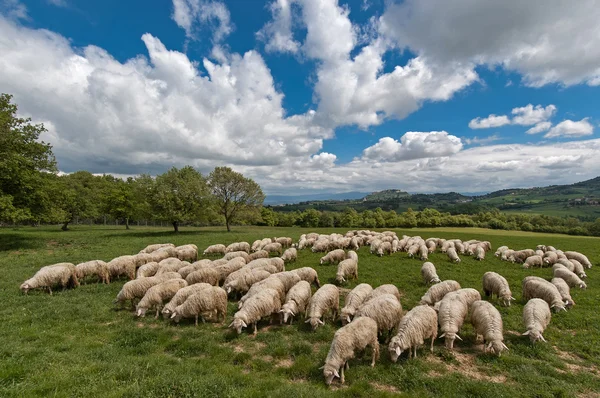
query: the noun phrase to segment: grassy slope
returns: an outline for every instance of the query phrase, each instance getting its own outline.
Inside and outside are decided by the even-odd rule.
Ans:
[[[175,326],[149,318],[135,319],[129,311],[113,311],[112,301],[125,281],[119,281],[107,286],[90,282],[75,290],[57,292],[52,296],[37,292],[23,297],[18,291],[18,285],[43,265],[64,261],[77,262],[98,258],[106,260],[119,255],[135,253],[148,244],[168,241],[176,244],[195,243],[202,248],[213,243],[226,243],[268,236],[291,236],[295,239],[306,230],[298,228],[237,228],[228,234],[218,229],[186,229],[177,235],[155,229],[77,228],[65,234],[53,228],[0,229],[0,292],[2,299],[0,338],[4,343],[0,349],[0,396],[240,396],[282,396],[387,394],[398,390],[413,396],[433,395],[454,396],[560,396],[587,395],[600,385],[600,315],[596,309],[600,294],[600,277],[595,267],[588,272],[588,291],[572,290],[577,305],[572,311],[554,316],[545,336],[549,343],[531,346],[526,338],[519,336],[523,303],[519,300],[510,308],[498,307],[504,318],[505,339],[511,351],[499,358],[481,353],[481,344],[476,345],[470,324],[464,327],[455,353],[447,352],[439,341],[433,354],[421,349],[418,360],[401,359],[396,365],[390,362],[386,347],[382,345],[382,359],[373,370],[367,358],[354,360],[346,376],[346,387],[329,390],[324,386],[319,368],[323,363],[333,334],[339,325],[330,323],[313,334],[303,323],[280,327],[261,324],[257,338],[247,334],[235,335],[225,329],[234,311],[234,303],[230,302],[228,321],[225,325],[206,324],[196,328],[188,322]],[[505,244],[515,248],[533,247],[541,243],[553,245],[564,250],[578,250],[588,255],[594,264],[600,263],[598,248],[600,239],[518,232],[450,228],[446,229],[398,231],[412,235],[488,239],[495,247]],[[370,255],[365,247],[359,251],[359,282],[396,284],[404,294],[402,304],[405,309],[412,308],[426,289],[419,278],[420,261],[408,259],[404,253],[382,258]],[[480,288],[481,275],[488,270],[496,270],[508,279],[515,297],[521,297],[520,280],[529,273],[549,278],[550,269],[527,271],[489,256],[481,263],[465,257],[460,265],[450,264],[442,254],[431,255],[442,279],[456,279],[465,287]],[[318,265],[319,254],[301,251],[297,263],[287,267],[314,266],[323,283],[333,281],[335,267]]]

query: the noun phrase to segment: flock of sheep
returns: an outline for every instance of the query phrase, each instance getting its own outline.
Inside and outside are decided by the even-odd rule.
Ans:
[[[343,383],[349,359],[368,347],[373,350],[372,367],[379,356],[379,340],[383,339],[394,363],[405,350],[413,357],[428,338],[431,351],[439,330],[447,348],[451,350],[464,322],[470,321],[478,337],[483,336],[484,350],[500,355],[507,347],[503,340],[503,325],[501,315],[494,305],[482,299],[478,289],[462,288],[457,281],[439,279],[434,263],[426,262],[421,266],[421,275],[426,285],[431,285],[416,307],[404,314],[400,301],[400,292],[395,285],[385,284],[375,288],[365,283],[360,284],[347,294],[344,307],[339,310],[340,290],[333,284],[321,285],[316,271],[309,266],[285,272],[285,264],[297,260],[298,250],[310,248],[314,252],[324,252],[319,264],[337,264],[336,283],[343,284],[350,278],[358,279],[358,256],[356,252],[360,247],[369,246],[370,252],[381,256],[401,251],[427,262],[429,254],[439,249],[447,254],[450,261],[460,262],[459,254],[471,255],[481,261],[492,248],[489,241],[429,238],[398,236],[392,231],[378,232],[363,230],[327,235],[312,233],[302,235],[295,245],[290,237],[257,239],[252,245],[246,242],[211,245],[203,251],[203,256],[223,256],[218,259],[198,259],[198,247],[192,244],[175,247],[171,244],[156,244],[148,246],[135,255],[120,256],[108,262],[95,260],[79,264],[61,263],[44,267],[20,286],[24,293],[36,288],[47,289],[52,295],[52,287],[75,287],[86,277],[95,276],[104,283],[121,276],[129,277],[114,301],[121,306],[129,301],[139,317],[151,309],[176,323],[183,319],[222,321],[226,319],[228,297],[238,298],[237,310],[229,327],[241,333],[243,329],[252,327],[255,334],[259,320],[269,317],[283,324],[302,314],[313,330],[324,324],[327,314],[335,322],[340,319],[342,326],[335,334],[323,368],[324,381],[329,384],[337,377]],[[585,255],[577,252],[563,252],[550,246],[514,251],[503,245],[494,255],[506,261],[523,263],[523,267],[552,266],[554,278],[550,281],[530,275],[523,280],[523,299],[528,300],[523,312],[523,322],[530,341],[545,340],[542,334],[551,319],[551,307],[556,311],[565,310],[575,304],[570,295],[570,287],[586,288],[584,267],[590,268],[591,264]],[[508,307],[513,299],[507,280],[496,272],[486,272],[482,279],[482,290],[486,296],[496,295],[500,304]],[[313,295],[311,283],[318,288]]]

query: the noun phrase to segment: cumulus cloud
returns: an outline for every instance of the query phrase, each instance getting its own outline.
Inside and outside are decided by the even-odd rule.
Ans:
[[[470,145],[482,145],[487,144],[500,140],[500,138],[498,135],[494,134],[484,138],[484,137],[480,138],[476,136],[475,136],[471,138],[463,138],[465,144]]]
[[[502,115],[498,116],[491,114],[486,118],[482,118],[476,117],[478,118],[472,119],[469,123],[469,127],[472,129],[481,129],[498,127],[510,124],[510,119],[506,115]]]
[[[554,1],[551,8],[545,0],[515,0],[493,1],[455,0],[408,0],[391,4],[382,15],[380,32],[401,48],[407,48],[437,64],[456,63],[470,63],[493,66],[500,65],[506,69],[520,73],[526,85],[538,87],[551,83],[570,85],[582,83],[597,86],[600,82],[600,47],[595,44],[600,40],[600,8],[597,0],[584,0],[578,1],[562,0]]]
[[[408,132],[401,137],[400,142],[390,137],[381,138],[378,143],[365,149],[362,156],[363,160],[371,160],[389,162],[395,162],[412,159],[440,157],[452,155],[458,152],[462,149],[462,143],[459,137],[451,135],[444,131],[434,131],[430,132]]]
[[[544,136],[545,138],[566,137],[579,137],[591,135],[593,134],[594,126],[589,122],[587,117],[579,121],[565,120],[550,129]]]
[[[535,134],[543,132],[548,130],[552,127],[552,123],[547,121],[543,122],[541,122],[536,124],[535,126],[531,128],[526,131],[526,134]]]
[[[0,0],[0,4],[3,11],[8,18],[16,20],[21,20],[19,19],[25,20],[29,19],[29,17],[26,6],[18,0]]]
[[[523,107],[513,108],[511,112],[513,116],[512,119],[505,115],[498,115],[492,114],[485,118],[479,118],[472,119],[469,123],[470,129],[480,129],[498,127],[511,124],[516,125],[521,125],[525,126],[536,125],[525,132],[528,134],[534,134],[548,130],[552,124],[548,121],[556,112],[556,106],[551,104],[545,107],[541,105],[533,106],[531,103]]]
[[[268,23],[257,33],[257,37],[266,43],[265,48],[266,52],[286,52],[295,53],[299,51],[300,43],[294,40],[292,30],[292,0],[278,0],[270,5],[272,16],[272,21]]]
[[[188,38],[196,38],[197,28],[196,24],[202,25],[207,24],[217,24],[212,27],[213,41],[217,43],[221,41],[232,32],[233,28],[229,11],[225,5],[218,1],[194,0],[173,0],[173,10],[172,19],[176,22],[178,26],[184,29]]]

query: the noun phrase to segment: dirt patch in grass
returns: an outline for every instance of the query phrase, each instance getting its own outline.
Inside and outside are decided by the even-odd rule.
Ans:
[[[275,367],[280,368],[290,368],[293,364],[294,363],[292,359],[288,358],[277,361]]]
[[[459,365],[449,365],[444,362],[438,357],[430,356],[427,357],[427,361],[443,366],[447,372],[431,371],[427,374],[432,377],[440,377],[445,375],[446,373],[453,372],[459,373],[468,378],[471,379],[496,383],[505,383],[507,379],[506,375],[497,374],[493,376],[488,375],[479,370],[479,369],[475,363],[475,357],[471,354],[461,353],[455,350],[453,354]]]
[[[371,386],[375,389],[379,391],[382,391],[392,393],[399,393],[399,390],[394,386],[377,383],[370,383]]]
[[[588,372],[596,375],[600,375],[600,368],[592,364],[585,364],[583,360],[579,357],[572,353],[561,350],[555,346],[552,346],[556,352],[557,356],[561,358],[565,364],[566,368],[573,373],[584,372]],[[557,369],[561,373],[565,373],[561,369]]]

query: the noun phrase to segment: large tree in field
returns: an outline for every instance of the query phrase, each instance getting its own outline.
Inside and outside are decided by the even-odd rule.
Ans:
[[[245,178],[242,174],[238,173],[227,167],[217,167],[209,174],[209,184],[217,210],[225,219],[227,231],[230,231],[230,223],[243,213],[247,213],[253,211],[259,211],[265,198],[260,186],[250,178]]]
[[[43,215],[32,215],[46,206],[37,202],[44,199],[44,195],[35,194],[45,183],[44,172],[56,172],[56,162],[49,144],[39,141],[40,134],[46,131],[42,124],[31,124],[31,119],[17,118],[17,105],[12,103],[12,96],[7,94],[0,94],[0,221],[22,221],[30,219],[40,220]]]
[[[59,195],[59,206],[64,212],[64,217],[62,220],[62,230],[66,231],[69,224],[79,218],[86,218],[93,219],[99,216],[101,207],[100,195],[102,182],[101,177],[92,175],[89,171],[77,171],[77,172],[60,177],[61,183],[61,192]]]
[[[121,219],[125,220],[125,225],[126,229],[129,229],[129,222],[131,218],[133,218],[137,210],[134,188],[135,182],[133,178],[129,177],[127,182],[109,175],[103,177],[106,185],[103,197],[103,209],[105,213],[110,215],[116,219]]]
[[[151,195],[151,204],[156,217],[171,222],[175,232],[178,232],[180,223],[199,220],[204,213],[208,197],[208,191],[205,178],[200,173],[190,166],[187,166],[181,169],[178,169],[174,167],[165,173],[156,177]]]

